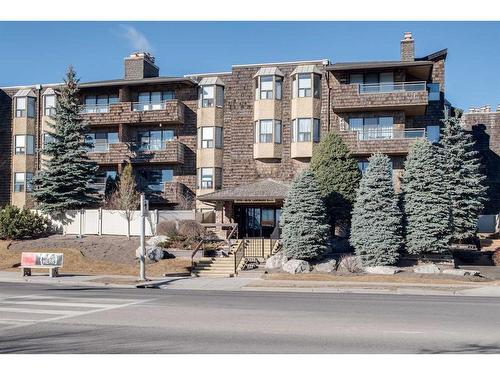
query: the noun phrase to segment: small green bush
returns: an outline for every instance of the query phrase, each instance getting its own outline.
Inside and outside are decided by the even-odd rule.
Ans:
[[[186,237],[186,239],[190,241],[195,240],[201,240],[205,233],[205,228],[201,224],[194,220],[183,220],[179,222],[179,226],[178,230],[179,234]]]
[[[159,223],[158,223],[156,231],[157,235],[164,235],[170,237],[174,237],[178,235],[177,225],[176,221],[170,220],[166,220]]]
[[[50,235],[53,230],[51,221],[47,218],[42,216],[27,209],[20,209],[17,207],[8,205],[0,211],[0,239],[9,240],[18,240],[38,238]]]

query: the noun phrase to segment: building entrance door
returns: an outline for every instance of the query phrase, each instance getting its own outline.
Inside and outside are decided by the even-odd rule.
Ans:
[[[239,234],[242,237],[252,237],[279,238],[279,220],[282,208],[270,206],[257,206],[235,205],[235,219],[238,224]]]

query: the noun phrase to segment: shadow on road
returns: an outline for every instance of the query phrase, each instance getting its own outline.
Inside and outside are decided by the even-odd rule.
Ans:
[[[500,354],[500,344],[481,345],[479,344],[470,344],[458,348],[452,349],[427,350],[421,350],[420,354]]]

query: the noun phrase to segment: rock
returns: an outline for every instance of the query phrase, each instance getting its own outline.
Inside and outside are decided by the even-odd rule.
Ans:
[[[159,243],[164,242],[169,240],[169,237],[164,235],[159,235],[149,238],[146,242],[146,244],[150,246],[158,246]]]
[[[366,273],[373,274],[381,274],[392,275],[401,272],[401,269],[397,268],[398,267],[386,266],[375,266],[371,267],[365,267],[364,270]]]
[[[339,266],[338,266],[337,270],[343,272],[357,273],[362,271],[362,264],[361,260],[358,256],[352,255],[344,255],[340,260]]]
[[[480,271],[473,270],[459,269],[445,269],[447,270],[443,270],[442,273],[445,274],[456,276],[478,276],[480,275]]]
[[[266,260],[265,268],[268,269],[281,269],[283,266],[288,260],[288,259],[282,250]]]
[[[440,268],[439,270],[438,266],[433,263],[425,263],[427,264],[422,264],[414,267],[413,271],[415,272],[413,273],[428,274],[439,274],[440,272]]]
[[[310,266],[308,262],[303,260],[293,259],[292,259],[288,261],[282,267],[283,271],[287,272],[291,274],[304,273],[309,273],[310,271]]]
[[[151,262],[157,262],[164,258],[167,253],[161,248],[160,247],[152,246],[146,246],[145,251],[145,257],[146,261]],[[139,258],[141,253],[141,249],[139,246],[136,250],[136,258]]]
[[[316,264],[313,269],[314,272],[323,273],[329,273],[334,272],[336,268],[337,262],[335,259],[332,259]]]

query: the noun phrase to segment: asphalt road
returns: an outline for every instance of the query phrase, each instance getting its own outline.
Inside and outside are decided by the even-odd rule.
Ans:
[[[500,353],[500,298],[351,294],[196,291],[151,289],[145,290],[63,287],[38,285],[5,283],[0,285],[0,353]]]

